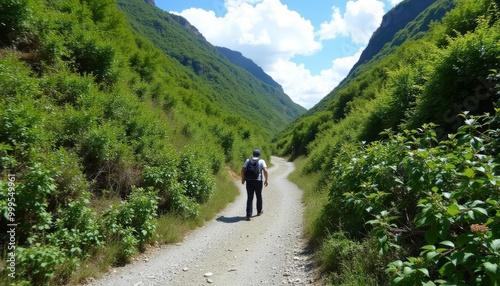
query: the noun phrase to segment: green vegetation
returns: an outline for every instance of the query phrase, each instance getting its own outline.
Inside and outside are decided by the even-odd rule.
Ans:
[[[236,105],[236,98],[253,94],[255,98],[272,97],[271,93],[259,94],[266,85],[252,78],[253,90],[246,86],[244,94],[236,92],[240,87],[231,87],[234,106],[230,109],[221,103],[228,94],[217,91],[226,87],[207,83],[173,58],[166,55],[147,39],[133,31],[122,12],[113,0],[5,0],[0,3],[0,201],[1,285],[56,285],[76,283],[107,270],[112,265],[126,263],[137,253],[155,242],[166,243],[180,240],[186,232],[209,219],[235,197],[238,192],[229,175],[229,169],[238,169],[251,150],[257,146],[270,157],[269,136],[299,113],[299,109],[285,108],[287,115],[266,106],[258,116],[242,116],[240,107],[246,104],[244,99]],[[11,254],[15,254],[15,275],[9,270]],[[211,65],[212,56],[200,54],[204,65]],[[12,226],[15,230],[16,249],[10,247]],[[248,100],[253,108],[266,103]],[[264,124],[266,115],[273,121]],[[250,113],[251,108],[245,107],[244,114]]]
[[[298,158],[301,166],[294,180],[315,182],[315,187],[309,187],[304,198],[314,218],[308,219],[307,234],[318,250],[318,258],[329,283],[336,285],[500,285],[499,223],[500,163],[499,158],[500,56],[500,15],[497,1],[460,0],[440,21],[432,23],[429,32],[411,40],[407,40],[392,52],[378,55],[373,60],[358,67],[359,71],[335,90],[316,108],[300,118],[275,139],[274,146],[280,155]],[[403,35],[411,32],[403,30],[396,35]],[[327,196],[326,200],[315,199]]]
[[[206,41],[202,35],[182,17],[167,13],[156,7],[147,4],[141,0],[118,0],[118,6],[123,11],[134,29],[149,40],[166,54],[179,63],[179,69],[184,71],[197,86],[196,91],[205,95],[211,103],[230,111],[257,124],[263,130],[273,132],[266,135],[272,136],[276,132],[280,131],[290,122],[306,110],[306,109],[296,104],[281,90],[257,78],[244,69],[231,63],[218,49]]]

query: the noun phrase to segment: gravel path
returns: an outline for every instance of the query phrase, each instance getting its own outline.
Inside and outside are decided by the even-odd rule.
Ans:
[[[273,157],[273,167],[269,169],[269,186],[263,190],[263,216],[253,217],[250,222],[245,220],[246,191],[244,185],[238,183],[241,195],[212,221],[207,222],[204,226],[192,232],[179,244],[162,246],[152,252],[145,254],[137,261],[126,266],[113,269],[100,280],[93,281],[91,285],[99,286],[112,285],[205,285],[209,284],[218,285],[318,285],[314,280],[312,259],[302,235],[302,220],[303,206],[301,202],[302,192],[286,178],[294,169],[294,165],[281,158]]]

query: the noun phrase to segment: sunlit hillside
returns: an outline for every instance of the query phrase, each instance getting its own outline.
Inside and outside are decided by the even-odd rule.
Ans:
[[[165,243],[179,241],[188,230],[202,224],[236,196],[237,190],[229,173],[238,169],[254,148],[260,147],[266,159],[270,159],[269,138],[305,110],[292,102],[286,95],[233,64],[200,36],[185,28],[188,23],[141,1],[88,0],[5,0],[0,2],[0,199],[1,285],[61,285],[69,282],[76,283],[105,271],[111,266],[126,263],[153,242]],[[153,30],[144,30],[132,16],[129,20],[122,11],[131,5],[144,8],[143,20],[156,21],[161,18]],[[15,275],[9,266],[15,264]],[[171,34],[162,34],[167,29]]]
[[[500,76],[500,1],[484,0],[436,1],[387,41],[379,52],[358,65],[344,81],[321,102],[292,124],[274,140],[278,154],[299,160],[301,174],[297,182],[314,182],[305,195],[309,210],[307,233],[318,249],[318,256],[327,280],[333,285],[498,285],[500,281],[500,204],[499,118]],[[427,20],[436,15],[445,15],[432,21]],[[427,29],[420,29],[423,23],[430,24]],[[410,1],[404,1],[399,5],[409,5]]]
[[[276,132],[281,130],[289,123],[306,110],[292,101],[281,89],[262,79],[257,78],[245,69],[235,65],[214,46],[207,41],[187,20],[179,16],[170,14],[152,5],[147,4],[142,0],[117,0],[118,5],[125,13],[133,28],[174,60],[179,63],[179,69],[185,72],[201,90],[195,92],[208,98],[215,105],[223,109],[228,110],[254,123],[255,128]]]

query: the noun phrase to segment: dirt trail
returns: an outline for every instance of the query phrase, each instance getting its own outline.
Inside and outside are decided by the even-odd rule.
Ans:
[[[208,285],[281,285],[285,284],[300,285],[314,285],[311,256],[307,253],[306,243],[302,236],[302,219],[303,207],[301,201],[301,191],[286,178],[294,169],[294,165],[281,158],[272,157],[273,167],[269,169],[269,186],[263,190],[264,214],[249,221],[245,220],[246,191],[244,185],[238,183],[240,194],[217,218],[189,234],[181,244],[163,246],[146,259],[142,259],[124,267],[114,269],[102,279],[95,281],[91,284],[96,286],[111,285]]]

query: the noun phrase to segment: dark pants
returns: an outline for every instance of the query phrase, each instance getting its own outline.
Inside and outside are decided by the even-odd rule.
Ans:
[[[263,181],[253,180],[247,180],[246,182],[247,198],[247,206],[246,211],[247,217],[251,217],[252,216],[253,204],[253,200],[254,194],[256,195],[257,203],[257,211],[259,214],[262,210],[262,197]]]

